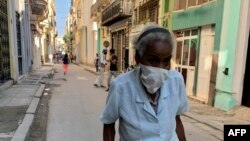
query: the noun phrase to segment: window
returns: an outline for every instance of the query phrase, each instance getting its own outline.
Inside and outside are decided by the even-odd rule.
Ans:
[[[77,10],[77,18],[81,18],[81,10]]]
[[[190,30],[188,30],[184,32],[184,36],[190,36]]]
[[[145,23],[149,21],[152,22],[158,23],[158,16],[159,4],[159,0],[150,0],[152,1],[148,1],[142,4],[140,2],[140,6],[138,8],[139,12],[137,13],[139,13],[138,18],[139,16],[138,20],[138,23]]]
[[[183,37],[183,31],[178,31],[176,32],[177,38],[179,37]]]
[[[138,22],[138,18],[137,9],[138,8],[134,9],[134,24],[137,24]]]
[[[197,41],[197,39],[191,39],[190,50],[189,67],[190,66],[195,66],[196,56]]]
[[[188,0],[188,7],[195,6],[196,4],[196,0]]]
[[[185,9],[187,4],[187,0],[176,0],[174,6],[175,4],[175,10]]]
[[[189,30],[184,30],[175,32],[177,39],[177,44],[175,56],[175,60],[178,67],[193,67],[195,66],[196,58],[197,40],[198,36],[198,29],[193,29]]]
[[[186,9],[186,8],[194,6],[199,5],[212,1],[215,1],[213,0],[175,0],[174,3],[175,1],[174,5],[174,9],[177,10]]]
[[[176,62],[177,64],[181,64],[182,48],[182,42],[178,41],[177,44],[176,57]]]
[[[189,53],[189,39],[185,39],[187,40],[184,40],[183,53],[182,65],[188,65]]]
[[[167,6],[168,3],[169,5],[169,0],[165,0],[165,6],[166,4],[164,11],[164,13],[168,12],[169,10],[169,6]]]
[[[209,1],[207,0],[198,0],[198,5],[204,4],[205,3]]]

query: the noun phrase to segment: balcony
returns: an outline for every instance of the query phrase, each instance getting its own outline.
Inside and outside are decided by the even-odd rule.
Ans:
[[[102,26],[108,26],[116,22],[121,20],[132,16],[132,7],[131,9],[132,4],[131,0],[116,0],[110,5],[102,12]]]
[[[48,7],[47,9],[48,5],[47,0],[34,0],[31,2],[31,6],[32,14],[37,16],[37,20],[41,21],[47,18],[48,12]]]
[[[103,11],[108,4],[109,6],[110,0],[97,0],[96,3],[91,6],[91,18],[98,16],[97,15],[97,13],[99,13]]]

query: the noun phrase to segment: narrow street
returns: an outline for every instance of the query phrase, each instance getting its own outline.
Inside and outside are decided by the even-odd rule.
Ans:
[[[169,125],[177,120],[176,124],[181,126],[179,116],[175,120],[176,112],[180,114],[185,131],[187,141],[220,141],[230,139],[243,141],[244,139],[249,140],[250,126],[250,68],[250,0],[62,0],[0,0],[0,141],[103,141],[103,124],[99,118],[104,109],[108,93],[103,86],[107,86],[108,75],[116,75],[133,70],[136,66],[140,65],[137,75],[127,75],[125,79],[121,78],[116,82],[119,87],[114,87],[118,95],[112,95],[108,102],[111,108],[106,110],[107,116],[102,116],[103,122],[108,123],[113,122],[113,118],[123,117],[115,124],[116,130],[115,141],[122,137],[129,141],[142,140],[177,140],[175,136],[167,135],[175,132],[175,125]],[[100,71],[100,78],[104,77],[103,84],[94,84],[97,77],[96,68]],[[152,121],[141,109],[142,108],[155,117]],[[118,127],[125,132],[119,136]],[[238,134],[239,129],[247,134]],[[180,131],[179,136],[184,135],[181,127]],[[70,71],[65,75],[63,71],[67,71],[68,66]],[[104,138],[111,135],[105,132]],[[135,81],[139,76],[141,80]],[[179,72],[169,71],[167,70],[175,70]],[[135,101],[130,100],[137,97]],[[236,134],[231,134],[233,130]]]
[[[95,88],[93,85],[96,75],[85,70],[79,66],[71,64],[69,66],[69,73],[65,76],[63,75],[62,70],[62,65],[57,63],[56,67],[56,71],[53,82],[54,86],[55,86],[52,91],[52,96],[50,101],[48,122],[47,129],[47,141],[70,141],[68,140],[77,141],[85,140],[102,141],[102,124],[99,120],[99,116],[105,104],[107,93],[104,88]],[[218,141],[223,140],[222,132],[214,129],[204,124],[198,122],[185,116],[182,117],[186,133],[187,140],[190,141],[194,140],[197,141]],[[116,136],[116,140],[118,140],[118,136]],[[106,81],[104,80],[104,81],[106,85]]]

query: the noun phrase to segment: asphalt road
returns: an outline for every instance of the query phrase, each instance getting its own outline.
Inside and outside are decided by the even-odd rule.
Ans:
[[[85,70],[79,66],[75,65],[69,65],[69,73],[64,77],[62,70],[62,65],[58,64],[60,65],[56,65],[56,71],[54,79],[51,83],[55,84],[52,92],[51,99],[49,103],[49,114],[47,128],[47,141],[102,141],[102,124],[99,119],[100,114],[104,107],[106,99],[107,93],[104,88],[97,88],[93,86],[93,84],[96,78],[96,75]],[[222,132],[214,129],[206,125],[184,116],[183,115],[182,120],[184,125],[186,136],[188,141],[223,141],[223,136]],[[116,136],[116,140],[118,141],[119,136]],[[106,84],[106,78],[103,83]]]

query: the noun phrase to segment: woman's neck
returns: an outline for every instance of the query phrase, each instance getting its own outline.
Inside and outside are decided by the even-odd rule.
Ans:
[[[157,94],[148,94],[149,96],[152,100],[153,101],[155,101],[156,95]]]

